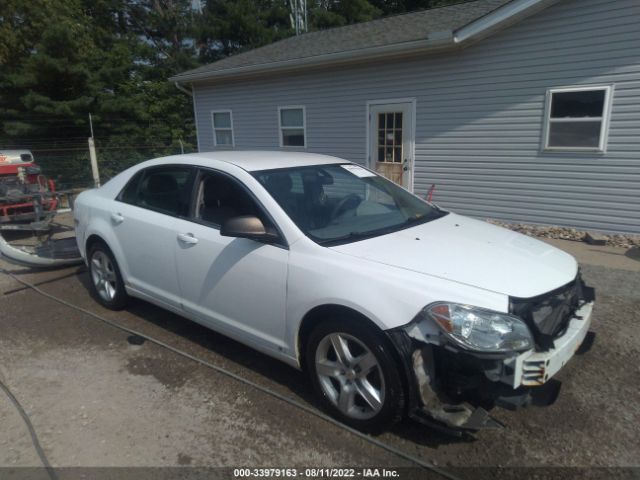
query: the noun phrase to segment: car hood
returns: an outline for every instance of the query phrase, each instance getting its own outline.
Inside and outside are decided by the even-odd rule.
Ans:
[[[576,277],[578,268],[576,261],[572,256],[550,245],[518,233],[480,221],[450,213],[442,218],[420,225],[377,237],[332,247],[336,251],[356,257],[437,277],[515,297],[528,298],[548,292],[569,283]]]

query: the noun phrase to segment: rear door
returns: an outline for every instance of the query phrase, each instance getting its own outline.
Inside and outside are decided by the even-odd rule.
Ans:
[[[188,166],[172,166],[152,167],[139,172],[128,184],[114,203],[114,209],[111,213],[111,224],[124,256],[128,285],[144,295],[150,296],[176,308],[180,308],[180,290],[177,278],[175,254],[176,237],[175,233],[177,217],[187,214],[195,169]]]
[[[227,173],[207,169],[201,171],[196,182],[194,205],[190,219],[177,219],[174,235],[178,240],[176,251],[176,261],[184,309],[212,328],[263,350],[280,351],[284,349],[286,290],[288,259],[288,249],[283,244],[268,244],[245,238],[233,238],[220,235],[220,226],[230,217],[244,215],[256,215],[267,225],[274,224],[257,200],[241,182]]]

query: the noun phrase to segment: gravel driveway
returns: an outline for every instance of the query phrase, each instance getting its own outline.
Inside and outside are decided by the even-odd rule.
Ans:
[[[8,385],[30,415],[50,461],[55,467],[214,466],[352,466],[403,467],[411,463],[298,409],[150,343],[132,344],[125,333],[96,321],[89,316],[26,289],[6,275],[0,274],[0,379]],[[523,478],[523,467],[590,467],[558,471],[564,478],[569,472],[597,479],[603,471],[596,468],[639,466],[640,375],[640,270],[602,267],[608,260],[603,252],[595,263],[583,266],[584,278],[598,289],[593,329],[598,333],[592,352],[574,359],[557,377],[564,382],[559,400],[549,408],[531,408],[515,412],[496,409],[492,414],[507,426],[504,430],[481,432],[472,439],[456,439],[407,421],[377,439],[469,479],[495,472],[471,467],[499,468],[503,477]],[[315,407],[306,376],[287,366],[188,321],[143,302],[134,302],[125,312],[107,312],[91,299],[87,290],[87,275],[82,268],[30,273],[0,261],[1,265],[50,293],[186,351],[276,391]],[[6,399],[0,395],[0,478],[7,467],[40,465],[21,419]],[[608,469],[607,475],[628,477],[638,470]],[[406,477],[422,478],[423,472],[406,471]]]

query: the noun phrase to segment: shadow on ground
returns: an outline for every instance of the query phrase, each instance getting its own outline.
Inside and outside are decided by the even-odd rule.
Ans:
[[[640,246],[636,246],[629,249],[625,252],[625,256],[633,260],[640,261]]]
[[[194,322],[187,321],[182,317],[142,300],[132,298],[125,310],[130,314],[223,357],[233,363],[250,370],[258,375],[277,383],[291,392],[296,396],[317,409],[321,409],[306,374],[288,365]],[[475,438],[469,435],[458,437],[434,430],[407,419],[390,429],[391,433],[408,441],[432,448],[454,443],[466,443],[475,442]],[[75,273],[84,287],[90,292],[90,279],[85,269]],[[131,343],[139,340],[128,338]]]

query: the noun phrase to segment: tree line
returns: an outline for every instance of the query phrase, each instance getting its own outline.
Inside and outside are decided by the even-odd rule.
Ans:
[[[29,148],[47,171],[55,176],[66,186],[78,186],[89,181],[87,138],[90,134],[89,113],[92,120],[101,169],[107,176],[146,158],[196,149],[191,99],[166,80],[171,75],[294,35],[290,0],[3,0],[0,4],[0,150],[10,148]],[[389,15],[454,3],[460,0],[307,0],[307,30],[325,29],[374,19]]]

